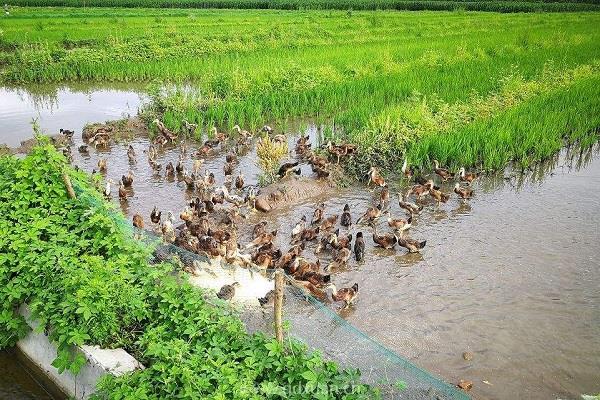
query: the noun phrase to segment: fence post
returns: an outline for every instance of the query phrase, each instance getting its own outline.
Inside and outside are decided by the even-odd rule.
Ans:
[[[67,173],[65,172],[62,173],[62,178],[66,187],[68,195],[69,198],[74,199],[76,198],[76,195],[73,188],[69,177]]]
[[[279,267],[275,272],[275,288],[274,311],[275,335],[278,342],[282,344],[283,342],[282,310],[283,306],[283,298],[284,276],[282,271]]]

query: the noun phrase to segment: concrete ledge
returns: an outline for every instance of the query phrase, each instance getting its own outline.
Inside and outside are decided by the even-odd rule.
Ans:
[[[74,375],[69,371],[64,371],[61,375],[51,363],[57,358],[57,348],[44,333],[36,333],[35,330],[40,323],[32,319],[30,311],[26,305],[22,305],[19,310],[20,314],[25,317],[28,324],[33,330],[17,343],[17,347],[20,353],[61,391],[68,396],[80,400],[89,398],[94,391],[98,380],[106,374],[111,374],[117,376],[145,367],[123,349],[102,349],[97,346],[84,346],[75,348],[74,351],[79,351],[85,356],[87,361],[78,374]]]

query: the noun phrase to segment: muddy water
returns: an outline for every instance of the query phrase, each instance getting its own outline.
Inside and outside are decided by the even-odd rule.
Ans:
[[[437,210],[431,203],[413,224],[410,236],[428,241],[422,255],[373,248],[370,228],[352,226],[351,233],[362,230],[366,236],[367,256],[363,263],[352,262],[343,270],[334,272],[334,280],[338,287],[359,283],[360,295],[356,305],[341,312],[346,319],[393,350],[451,382],[466,378],[474,382],[473,395],[477,398],[503,399],[524,398],[578,398],[581,393],[600,393],[600,272],[597,259],[600,252],[600,194],[596,189],[600,184],[600,158],[597,151],[562,155],[525,175],[506,173],[507,177],[485,178],[475,184],[476,197],[467,203],[453,198]],[[127,143],[115,143],[108,149],[85,156],[76,152],[81,140],[77,135],[73,148],[74,162],[86,171],[92,171],[100,157],[108,158],[108,176],[116,181],[130,168],[135,175],[132,195],[122,209],[129,216],[140,212],[148,222],[152,206],[178,214],[192,196],[181,181],[164,179],[164,165],[169,161],[176,162],[180,153],[178,148],[161,149],[158,161],[164,164],[162,174],[157,176],[149,168],[144,151],[149,144],[146,138],[137,138],[132,143],[138,154],[137,164],[129,165],[126,154]],[[340,214],[345,203],[350,203],[354,222],[375,200],[377,193],[368,191],[361,184],[339,190],[334,197],[317,199],[266,215],[250,215],[249,224],[265,218],[273,228],[280,227],[279,242],[285,249],[292,225],[304,214],[310,218],[315,202],[325,201],[327,214]],[[247,184],[256,184],[258,171],[254,151],[250,148],[234,172],[244,171]],[[72,127],[50,115],[42,119],[54,127],[77,128],[85,121],[113,119],[109,116],[97,118],[93,107],[89,115],[80,108]],[[30,136],[26,118],[13,127],[10,136],[0,132],[0,142],[11,140],[15,143]],[[222,168],[225,152],[207,158],[203,167],[215,173],[219,185],[223,182]],[[403,216],[394,197],[391,207],[393,217]],[[111,96],[121,105],[131,92]],[[314,141],[319,132],[314,126],[307,129]],[[462,352],[473,352],[472,361],[464,361]],[[313,247],[309,247],[305,256],[315,259]],[[190,170],[192,163],[189,153],[184,164]],[[386,232],[385,221],[380,221],[379,231]],[[320,257],[326,263],[330,254],[326,253]],[[310,169],[305,166],[302,173],[309,176]]]
[[[4,351],[0,351],[0,399],[21,400],[52,400],[57,399],[46,392],[21,364],[17,360],[16,355],[11,352]]]
[[[139,87],[123,87],[118,85],[108,88],[98,89],[88,86],[78,86],[59,88],[52,86],[40,85],[25,90],[17,88],[0,88],[0,143],[5,143],[10,147],[17,147],[22,140],[32,137],[31,121],[36,119],[43,131],[50,134],[58,133],[60,128],[80,131],[86,123],[118,119],[128,115],[136,115],[142,95]]]

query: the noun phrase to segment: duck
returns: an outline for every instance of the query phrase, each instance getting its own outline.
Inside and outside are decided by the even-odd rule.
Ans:
[[[151,161],[155,161],[158,155],[158,152],[155,146],[151,144],[148,149],[147,153],[149,162]]]
[[[97,163],[97,165],[99,169],[100,172],[106,172],[107,168],[107,160],[104,158],[100,158]]]
[[[332,291],[331,297],[333,301],[338,302],[344,302],[344,308],[349,307],[356,299],[358,295],[358,283],[355,283],[352,287],[348,288],[342,288],[338,290],[334,284],[330,283],[326,288]]]
[[[380,202],[376,207],[369,207],[363,216],[362,216],[357,220],[357,224],[360,224],[366,221],[370,224],[372,224],[376,219],[380,217],[382,210],[383,206]]]
[[[198,149],[196,153],[196,157],[204,157],[209,155],[212,151],[212,147],[209,146],[205,143]]]
[[[167,176],[171,176],[171,177],[175,175],[175,167],[174,167],[172,162],[170,162],[166,165],[165,170],[166,177]]]
[[[371,182],[375,184],[377,186],[383,187],[387,185],[384,178],[382,176],[379,172],[376,167],[372,166],[369,172],[369,181],[368,186],[369,186]]]
[[[339,250],[342,248],[346,248],[351,249],[352,240],[353,236],[352,234],[342,235],[340,235],[340,234],[339,227],[334,234],[330,236],[329,243],[334,249]]]
[[[388,210],[388,219],[387,217],[388,226],[396,231],[404,231],[409,230],[412,224],[412,214],[406,219],[402,218],[394,219],[391,216],[391,214]]]
[[[414,173],[414,171],[410,166],[409,168],[407,159],[404,159],[403,164],[401,168],[401,171],[405,178],[409,180],[413,177]]]
[[[450,195],[442,192],[441,190],[438,190],[433,187],[430,187],[429,192],[429,193],[433,199],[434,198],[437,203],[438,208],[440,204],[441,203],[446,203],[449,199]]]
[[[133,226],[136,228],[140,229],[144,229],[144,222],[143,217],[139,214],[135,213],[133,217]]]
[[[180,159],[181,157],[182,161],[187,153],[187,146],[185,140],[181,140],[183,141],[180,141]]]
[[[412,215],[413,214],[418,214],[424,209],[423,205],[418,205],[414,203],[407,201],[407,195],[402,193],[398,193],[399,201],[399,206],[407,211]]]
[[[313,172],[315,168],[319,168],[324,169],[327,167],[328,163],[327,159],[314,153],[311,153],[308,158],[309,163],[310,163],[313,168]]]
[[[194,190],[196,182],[194,173],[190,175],[186,172],[188,171],[184,171],[182,178],[188,190]]]
[[[464,167],[461,167],[459,171],[459,176],[461,181],[466,182],[470,185],[474,180],[478,178],[478,173],[472,172],[466,172]]]
[[[278,171],[277,176],[277,177],[282,178],[286,177],[290,172],[294,172],[298,173],[293,169],[298,166],[299,162],[297,161],[295,162],[288,162],[281,165]]]
[[[471,188],[463,187],[460,186],[460,183],[456,183],[454,188],[454,192],[462,199],[468,199],[472,198],[473,194],[473,190]]]
[[[352,224],[352,217],[351,217],[349,204],[345,204],[344,209],[343,207],[343,212],[340,219],[340,225],[344,227],[350,227]]]
[[[412,193],[413,194],[418,198],[416,199],[420,199],[428,195],[429,195],[429,191],[430,187],[434,187],[433,182],[434,181],[427,181],[426,184],[422,185],[420,184],[416,184],[411,187],[408,192],[409,197]]]
[[[183,163],[182,162],[181,158],[180,158],[177,163],[175,167],[175,171],[180,174],[183,173],[183,172],[185,168]]]
[[[334,227],[339,217],[337,214],[326,218],[323,220],[320,226],[321,231],[328,231]]]
[[[174,220],[172,212],[169,211],[167,214],[167,218],[163,221],[161,228],[161,230],[163,237],[164,241],[168,243],[172,243],[175,241],[176,237],[174,229]]]
[[[324,203],[320,203],[314,211],[313,216],[311,221],[311,225],[313,225],[317,224],[321,222],[323,218],[325,205]]]
[[[119,199],[122,201],[127,201],[127,192],[125,188],[125,186],[123,182],[120,182],[119,185],[119,192],[118,190]]]
[[[213,126],[212,130],[212,134],[218,143],[220,143],[226,140],[226,134],[222,132],[218,132],[218,130],[216,126]]]
[[[363,260],[364,259],[365,249],[365,244],[363,234],[364,233],[360,231],[356,233],[356,237],[354,245],[354,250],[355,260],[359,262]]]
[[[285,271],[287,272],[295,277],[295,278],[300,279],[304,276],[310,272],[314,272],[318,273],[321,271],[321,267],[320,260],[315,261],[317,262],[310,262],[305,259],[301,257],[297,257],[295,263],[291,266],[290,271]]]
[[[188,136],[192,136],[196,130],[198,126],[198,125],[193,123],[189,123],[187,120],[183,120],[184,127],[186,132]]]
[[[330,176],[330,172],[327,170],[318,166],[312,166],[312,171],[317,175],[317,179],[325,179],[329,177]]]
[[[103,191],[104,196],[108,199],[110,199],[111,195],[111,184],[114,182],[110,179],[109,178],[106,182],[104,192]]]
[[[399,246],[406,248],[410,253],[417,253],[426,246],[426,240],[420,241],[410,238],[403,233],[400,234],[396,236],[397,242]]]
[[[392,234],[390,234],[378,235],[375,228],[374,228],[372,236],[374,243],[380,247],[381,247],[385,249],[393,249],[397,243],[397,239],[396,235]]]
[[[234,168],[233,164],[229,163],[226,162],[223,167],[224,175],[227,176],[232,175],[233,173]]]
[[[101,132],[96,134],[90,139],[89,143],[93,144],[95,148],[100,147],[107,147],[110,141],[110,134]]]
[[[121,179],[122,183],[123,183],[124,187],[131,187],[133,182],[133,172],[130,170],[129,170],[127,175],[123,175]]]
[[[222,286],[217,294],[216,294],[219,299],[228,301],[233,299],[235,295],[236,288],[240,286],[241,285],[237,282],[233,282],[232,284],[227,284]]]
[[[316,272],[311,271],[307,272],[301,276],[301,280],[307,281],[318,287],[322,287],[331,282],[331,275],[329,274],[324,274],[317,272]]]
[[[299,221],[298,221],[294,227],[291,232],[291,236],[293,242],[294,241],[298,240],[300,236],[306,227],[306,217],[304,214]]]
[[[164,136],[162,135],[158,135],[154,138],[153,143],[154,144],[159,146],[163,146],[167,144],[168,143],[168,139]]]
[[[68,139],[72,139],[72,136],[73,138],[75,132],[73,130],[69,130],[61,128],[60,127],[59,133],[67,137]]]
[[[448,169],[440,167],[438,160],[433,160],[434,166],[434,173],[441,177],[443,182],[445,182],[449,179],[453,177],[453,175]]]
[[[344,144],[335,145],[329,140],[326,147],[329,154],[336,156],[337,162],[339,164],[341,158],[354,153],[357,149],[357,146],[354,144],[342,143]]]
[[[348,261],[352,255],[352,251],[347,247],[343,247],[336,251],[335,256],[333,260],[324,270],[329,271],[334,268],[341,268],[347,265]]]
[[[265,221],[261,221],[253,227],[252,236],[253,239],[255,239],[262,235],[262,234],[266,233],[266,228],[267,222]]]
[[[381,192],[379,194],[379,201],[380,201],[382,205],[387,204],[390,202],[390,191],[387,186],[385,186],[381,188]]]
[[[258,298],[259,305],[262,307],[268,306],[273,304],[274,303],[275,295],[275,289],[274,291],[273,289],[266,293],[264,297],[262,297]]]
[[[89,149],[88,145],[82,145],[78,147],[78,151],[83,154],[89,154]]]
[[[266,233],[264,233],[255,238],[254,240],[247,245],[246,244],[246,248],[249,248],[261,246],[272,242],[277,235],[278,231],[277,230],[273,230],[273,231]]]
[[[240,136],[245,139],[249,139],[253,136],[246,130],[242,130],[239,125],[235,125],[233,128],[233,130],[237,132],[239,136]]]
[[[177,134],[174,132],[168,129],[162,122],[157,119],[155,119],[152,123],[156,124],[157,128],[161,135],[157,137],[163,137],[166,141],[161,144],[166,144],[167,141],[174,142],[177,138]]]
[[[157,224],[160,222],[162,212],[157,210],[157,208],[155,205],[150,215],[150,219],[152,223]]]
[[[316,240],[320,231],[320,227],[316,226],[318,227],[312,228],[308,228],[304,229],[300,237],[300,240],[305,241],[311,241]]]
[[[236,207],[241,207],[244,203],[245,205],[245,199],[239,196],[229,193],[229,190],[224,186],[223,186],[218,190],[223,193],[224,199],[224,200],[228,202]]]
[[[273,133],[274,133],[274,129],[268,125],[264,125],[261,129],[261,131],[267,133],[269,135]]]
[[[195,159],[193,162],[192,172],[196,175],[198,175],[200,172],[201,167],[205,160],[203,159]]]
[[[242,172],[241,171],[237,177],[236,176],[235,182],[235,186],[236,188],[241,190],[244,186],[244,176]]]
[[[132,145],[129,145],[128,147],[127,154],[130,165],[136,163],[136,154],[134,149]]]
[[[297,279],[291,281],[292,285],[305,291],[315,298],[321,301],[325,301],[327,298],[327,294],[324,292],[322,287],[313,284],[309,282]]]

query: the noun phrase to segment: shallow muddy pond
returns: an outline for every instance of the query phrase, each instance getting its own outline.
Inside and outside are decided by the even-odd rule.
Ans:
[[[597,147],[586,152],[568,151],[524,174],[507,172],[504,176],[484,177],[474,184],[475,198],[466,203],[453,198],[438,209],[431,202],[413,223],[411,237],[428,240],[423,254],[407,254],[402,250],[390,251],[373,248],[370,227],[353,225],[348,232],[364,231],[367,245],[366,259],[361,264],[352,260],[347,268],[334,272],[333,280],[338,287],[360,283],[360,295],[355,305],[340,312],[346,320],[399,354],[452,383],[465,378],[474,382],[474,398],[503,399],[507,398],[576,399],[583,393],[594,394],[600,391],[600,301],[598,257],[600,249],[600,158]],[[164,167],[168,161],[176,162],[180,153],[179,147],[166,147],[159,152],[158,162],[164,164],[160,176],[153,173],[147,161],[148,138],[139,137],[129,142],[113,143],[109,148],[82,155],[76,149],[82,143],[81,128],[86,122],[103,121],[134,113],[142,97],[135,91],[78,91],[74,89],[59,89],[56,102],[35,102],[28,93],[0,90],[0,141],[16,147],[21,140],[31,137],[30,118],[39,114],[41,127],[54,134],[60,127],[77,130],[72,150],[75,164],[91,173],[100,157],[108,160],[107,176],[116,181],[130,169],[135,173],[132,195],[122,209],[129,219],[135,213],[140,213],[148,223],[152,207],[178,215],[193,195],[178,178],[165,179]],[[324,196],[267,214],[249,215],[248,225],[266,219],[269,228],[279,227],[278,243],[285,250],[289,245],[289,232],[303,214],[310,218],[316,202],[325,201],[327,215],[341,214],[344,204],[349,203],[354,222],[375,200],[377,192],[369,192],[362,183],[334,190],[332,196]],[[259,171],[255,163],[255,152],[251,148],[236,167],[234,177],[242,170],[248,184],[256,184]],[[215,173],[218,185],[223,184],[223,166],[226,150],[206,158],[203,168]],[[130,142],[137,151],[137,163],[131,166],[125,153]],[[403,216],[394,194],[391,204],[392,217]],[[184,160],[188,170],[193,167],[190,155],[198,144],[188,143],[193,147]],[[304,256],[315,261],[314,246],[308,246]],[[319,132],[316,126],[306,129],[314,142]],[[392,194],[403,188],[400,181],[392,182]],[[380,232],[388,232],[384,217],[378,225]],[[291,150],[296,132],[288,132]],[[304,165],[302,175],[311,176],[310,167]],[[463,352],[473,353],[470,362],[463,359]],[[326,263],[330,256],[327,251],[319,257]],[[443,189],[449,193],[452,186],[444,184]]]

